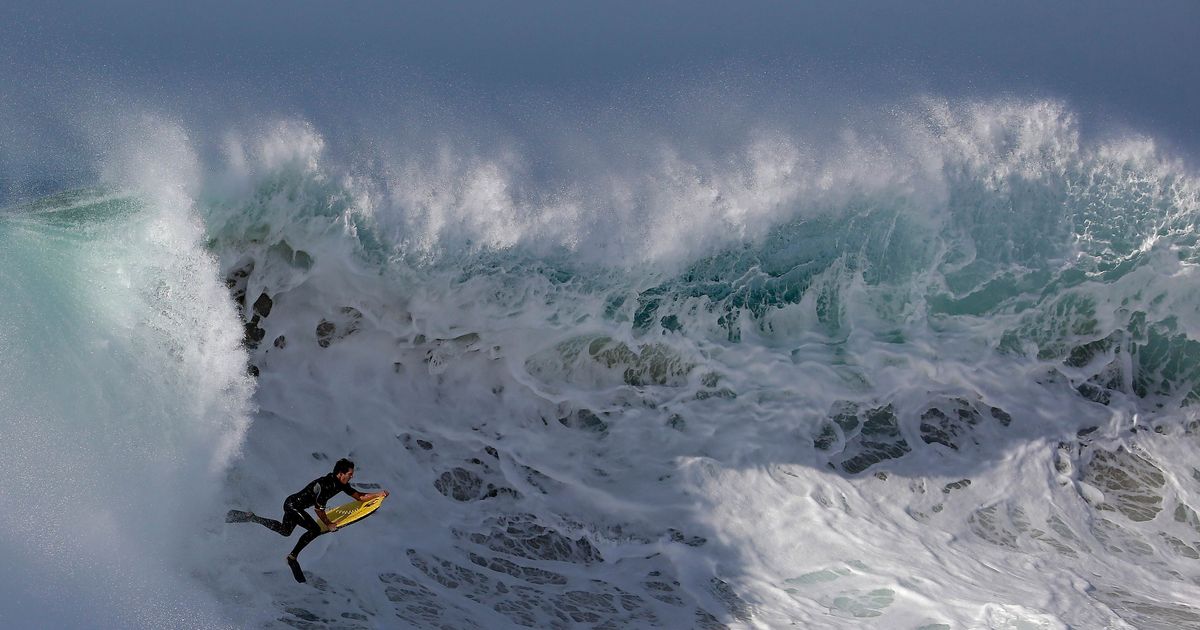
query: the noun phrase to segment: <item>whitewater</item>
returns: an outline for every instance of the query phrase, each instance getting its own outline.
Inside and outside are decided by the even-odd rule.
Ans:
[[[1149,136],[1125,131],[1085,137],[1073,109],[1058,100],[920,98],[898,104],[875,121],[814,135],[764,125],[713,148],[661,136],[615,154],[599,144],[577,149],[570,167],[546,175],[527,143],[446,141],[402,151],[367,146],[352,160],[330,149],[339,132],[294,115],[205,132],[175,117],[135,112],[106,140],[95,184],[31,196],[0,209],[0,458],[2,462],[0,624],[6,627],[537,628],[899,628],[912,630],[1200,627],[1200,197],[1196,172]],[[292,543],[261,527],[222,522],[231,507],[279,519],[282,500],[345,456],[357,462],[356,488],[392,492],[378,513],[349,529],[319,538],[300,556],[309,583],[295,584],[283,560]]]

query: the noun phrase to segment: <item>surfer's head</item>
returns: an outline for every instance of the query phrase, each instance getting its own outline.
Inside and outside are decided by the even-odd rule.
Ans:
[[[335,464],[333,471],[334,475],[343,483],[348,483],[353,476],[354,472],[354,464],[351,460],[343,458],[338,460]]]

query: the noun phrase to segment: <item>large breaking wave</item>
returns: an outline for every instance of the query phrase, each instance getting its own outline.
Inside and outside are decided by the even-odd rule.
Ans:
[[[146,610],[204,610],[194,623],[361,627],[784,627],[857,627],[867,619],[891,627],[1171,627],[1199,623],[1200,541],[1195,403],[1200,395],[1200,294],[1195,277],[1200,199],[1194,175],[1141,136],[1083,141],[1071,110],[1055,102],[926,102],[894,110],[885,121],[815,138],[765,126],[718,150],[664,138],[580,143],[550,177],[520,146],[442,142],[431,148],[365,150],[350,161],[331,154],[321,129],[291,118],[221,137],[215,159],[201,165],[182,127],[156,120],[133,125],[104,192],[81,191],[9,210],[2,219],[4,290],[24,292],[3,314],[5,412],[15,436],[4,452],[37,472],[4,498],[25,501],[46,473],[66,489],[74,522],[114,519],[112,503],[151,483],[129,509],[162,514],[127,526],[152,570],[175,575],[127,619],[121,587],[97,587],[120,623],[165,624]],[[219,523],[227,505],[272,514],[285,496],[347,454],[359,463],[358,479],[394,492],[381,513],[353,530],[319,539],[304,555],[314,588],[294,586],[281,562],[288,545],[265,529]],[[17,527],[18,558],[57,589],[76,548],[57,549],[70,532],[48,537]],[[120,582],[131,568],[88,550],[105,585]],[[99,346],[105,349],[44,379],[45,366]],[[241,372],[247,359],[258,379],[252,402]],[[188,498],[156,512],[153,498],[176,493]],[[37,461],[77,461],[82,468],[39,467]]]

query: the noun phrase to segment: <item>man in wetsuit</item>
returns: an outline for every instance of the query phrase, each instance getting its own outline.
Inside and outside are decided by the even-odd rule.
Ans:
[[[333,472],[314,480],[285,500],[283,519],[279,521],[260,517],[251,513],[231,511],[226,521],[249,521],[258,523],[286,537],[291,535],[298,524],[306,530],[286,559],[297,582],[304,582],[305,578],[297,560],[298,553],[314,539],[323,533],[319,525],[306,511],[310,506],[332,534],[338,528],[326,515],[325,508],[328,501],[339,493],[344,492],[356,500],[364,502],[377,497],[385,497],[389,495],[388,491],[366,494],[354,490],[348,483],[354,474],[354,463],[347,459],[340,459],[335,464]]]

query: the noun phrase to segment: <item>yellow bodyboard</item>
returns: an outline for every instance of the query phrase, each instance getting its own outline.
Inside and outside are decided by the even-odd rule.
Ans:
[[[354,501],[326,511],[326,515],[339,529],[362,519],[370,515],[382,504],[384,497],[377,497],[364,502]],[[318,523],[323,531],[329,531],[323,522]]]

